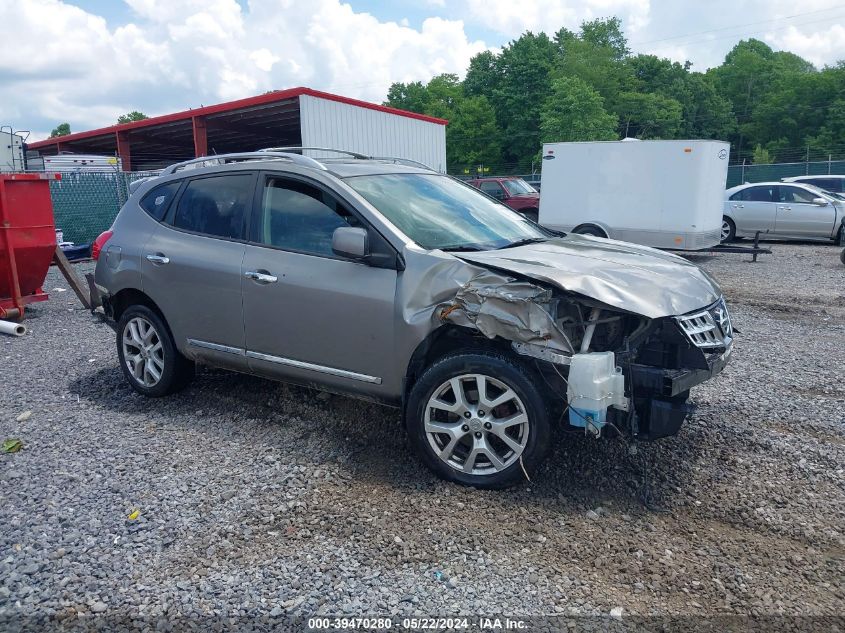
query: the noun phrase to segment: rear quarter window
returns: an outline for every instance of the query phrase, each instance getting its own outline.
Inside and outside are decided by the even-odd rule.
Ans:
[[[181,184],[181,181],[174,181],[156,187],[149,192],[141,199],[140,204],[141,208],[157,221],[161,221],[164,217]]]

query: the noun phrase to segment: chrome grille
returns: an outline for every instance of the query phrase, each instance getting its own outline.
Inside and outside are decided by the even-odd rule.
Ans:
[[[723,298],[704,310],[676,318],[681,328],[693,344],[700,348],[716,348],[727,347],[732,341],[732,328],[728,311]]]

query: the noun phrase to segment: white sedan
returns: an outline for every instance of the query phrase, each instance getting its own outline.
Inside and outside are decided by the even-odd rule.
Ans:
[[[785,239],[821,239],[834,240],[840,244],[845,243],[845,227],[842,222],[845,217],[845,201],[842,196],[800,183],[765,182],[740,185],[726,190],[721,235],[722,242],[728,242],[737,237],[753,237],[758,230],[768,238]]]

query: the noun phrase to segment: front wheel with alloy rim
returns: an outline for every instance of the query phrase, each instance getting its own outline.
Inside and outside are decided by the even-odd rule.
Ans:
[[[484,488],[503,488],[517,483],[536,470],[549,448],[551,435],[546,404],[527,370],[508,357],[492,353],[468,353],[452,355],[441,359],[424,372],[411,391],[406,412],[406,424],[410,440],[426,465],[438,476],[461,484]]]
[[[183,388],[193,376],[194,370],[193,364],[179,353],[163,320],[154,310],[144,305],[133,305],[126,309],[119,320],[117,330],[117,343],[119,360],[125,377],[132,388],[144,395],[158,397],[173,393]]]

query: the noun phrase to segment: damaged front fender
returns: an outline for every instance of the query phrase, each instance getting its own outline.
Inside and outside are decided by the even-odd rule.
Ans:
[[[509,341],[543,346],[557,351],[572,354],[574,349],[569,339],[558,327],[552,315],[552,291],[530,283],[516,280],[489,272],[484,272],[471,279],[458,290],[453,301],[439,306],[435,312],[440,319],[462,326],[475,328],[490,340],[499,337]]]

